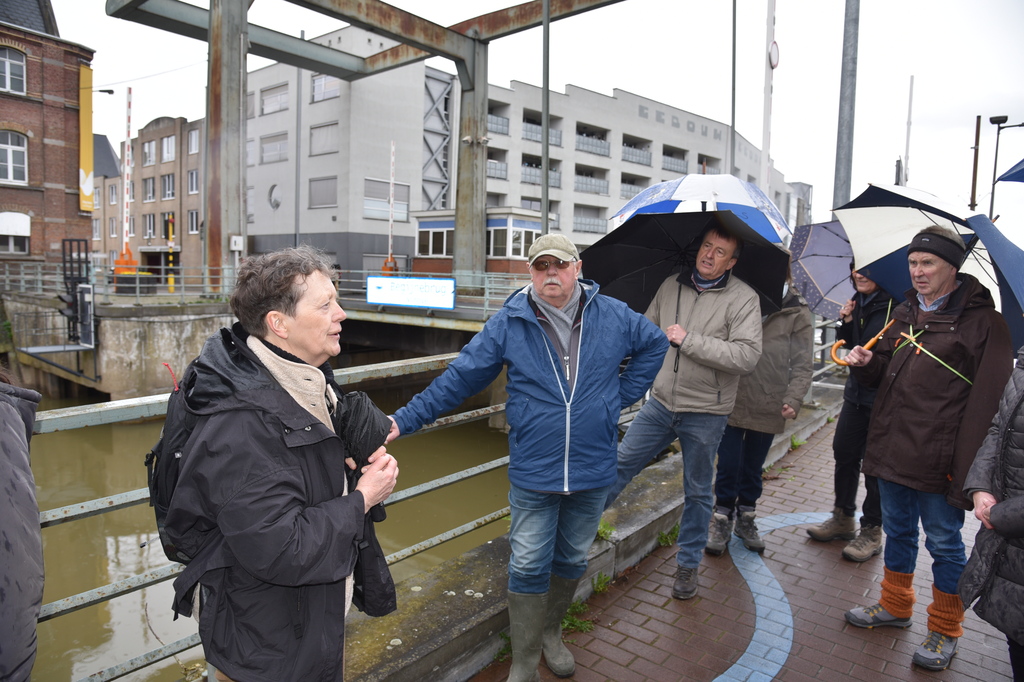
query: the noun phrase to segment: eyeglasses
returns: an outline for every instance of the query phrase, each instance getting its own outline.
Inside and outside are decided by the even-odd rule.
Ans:
[[[566,270],[577,260],[567,261],[553,259],[555,260],[543,260],[539,259],[530,264],[530,268],[531,268],[539,272],[546,272],[551,266],[555,266],[559,270]]]

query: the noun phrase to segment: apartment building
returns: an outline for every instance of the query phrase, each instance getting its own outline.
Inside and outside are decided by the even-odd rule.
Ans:
[[[278,63],[248,73],[246,134],[246,250],[259,253],[298,243],[310,243],[330,253],[341,268],[352,270],[378,270],[391,250],[401,270],[450,273],[454,239],[454,214],[459,136],[457,128],[460,87],[457,77],[419,62],[352,82]],[[550,96],[549,228],[567,235],[582,248],[600,239],[615,211],[644,188],[689,173],[731,173],[745,180],[758,183],[762,152],[741,135],[735,134],[735,158],[728,169],[730,137],[727,124],[618,89],[610,96],[572,86]],[[487,270],[524,272],[527,249],[541,230],[541,88],[514,80],[508,88],[489,85],[487,152]],[[371,55],[396,43],[353,26],[312,39],[318,43],[359,56]],[[793,220],[800,205],[806,210],[811,188],[801,185],[798,198],[780,171],[772,169],[769,193],[785,216]],[[161,177],[172,170],[153,169],[157,222],[164,211]],[[186,235],[183,260],[190,260]]]
[[[182,269],[202,268],[205,262],[203,248],[203,182],[205,146],[205,120],[190,121],[183,118],[160,117],[146,124],[131,141],[131,164],[127,198],[129,219],[126,240],[124,226],[123,166],[118,161],[113,167],[107,162],[99,169],[101,153],[97,150],[97,174],[92,225],[92,250],[95,263],[112,266],[126,253],[142,267],[159,273],[171,265],[178,274]],[[124,160],[123,141],[118,147]],[[111,145],[103,139],[108,150]]]
[[[80,119],[83,105],[91,117],[91,73],[88,69],[95,51],[61,39],[48,0],[5,0],[0,3],[0,260],[62,261],[64,239],[89,239],[91,179],[86,172],[80,183]]]

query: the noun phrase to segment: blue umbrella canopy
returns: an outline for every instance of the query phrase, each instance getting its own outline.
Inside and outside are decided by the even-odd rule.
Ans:
[[[838,319],[841,306],[854,295],[854,288],[850,279],[850,265],[853,259],[853,252],[845,231],[838,221],[796,226],[790,247],[792,255],[792,271],[794,286],[807,302],[812,312],[829,319]]]
[[[1024,159],[1023,159],[996,179],[997,181],[1001,181],[1024,182]]]
[[[707,175],[693,174],[651,186],[643,190],[621,208],[610,220],[613,230],[635,216],[648,213],[659,214],[682,213],[714,211],[730,211],[769,242],[776,243],[788,243],[793,233],[778,209],[762,190],[752,183],[745,182],[731,175]]]

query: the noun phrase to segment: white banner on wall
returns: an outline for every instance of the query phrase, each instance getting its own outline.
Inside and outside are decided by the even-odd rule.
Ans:
[[[368,276],[366,289],[368,304],[453,310],[455,306],[455,278],[426,278],[383,276]]]

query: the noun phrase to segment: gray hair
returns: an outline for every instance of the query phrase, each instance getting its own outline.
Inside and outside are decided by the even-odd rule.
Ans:
[[[323,252],[308,245],[304,245],[248,257],[239,268],[235,289],[230,300],[231,309],[245,331],[262,339],[269,333],[265,319],[268,312],[275,310],[294,317],[298,302],[306,290],[305,281],[312,273],[319,272],[330,278],[333,273],[333,265]]]

